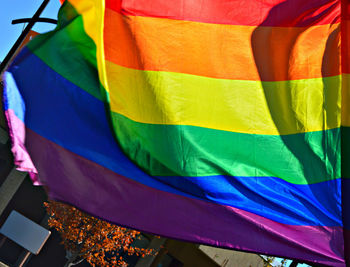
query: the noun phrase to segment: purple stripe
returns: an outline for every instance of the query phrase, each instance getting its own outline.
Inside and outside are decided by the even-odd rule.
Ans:
[[[345,242],[344,246],[345,254],[344,252],[345,256],[345,260],[347,265],[345,266],[350,266],[350,230],[344,228],[344,242]]]
[[[315,263],[336,266],[345,266],[343,252],[343,232],[341,227],[294,226],[278,223],[260,216],[238,209],[193,199],[154,189],[119,175],[97,164],[79,156],[67,150],[27,129],[28,149],[39,171],[41,180],[48,186],[50,198],[70,203],[89,213],[117,224],[124,225],[140,230],[174,238],[228,248],[298,259]]]

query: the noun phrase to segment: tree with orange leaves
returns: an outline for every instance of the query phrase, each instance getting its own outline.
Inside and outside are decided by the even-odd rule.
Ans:
[[[62,242],[67,252],[67,256],[68,260],[65,266],[70,266],[78,264],[85,259],[93,266],[120,266],[125,267],[129,265],[120,254],[120,252],[125,252],[129,255],[145,256],[153,254],[154,250],[148,249],[138,248],[131,245],[136,238],[140,235],[140,232],[133,230],[117,226],[91,216],[79,210],[72,206],[58,202],[52,201],[43,203],[50,217],[48,221],[49,226],[56,229],[60,234],[62,238]]]

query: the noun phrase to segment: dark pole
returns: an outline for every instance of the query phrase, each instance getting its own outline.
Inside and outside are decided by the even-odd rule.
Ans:
[[[25,263],[26,263],[28,259],[31,256],[31,252],[27,250],[26,249],[24,253],[21,257],[16,263],[15,266],[22,267],[23,267]]]
[[[0,76],[3,73],[11,61],[13,57],[16,53],[18,49],[21,45],[25,38],[28,34],[35,23],[39,18],[39,17],[49,2],[51,0],[44,0],[43,2],[30,21],[23,32],[21,34],[5,58],[1,63],[0,68]]]
[[[46,18],[39,18],[34,22],[44,22],[48,23],[57,24],[57,20],[56,19]],[[18,19],[12,20],[12,24],[27,23],[31,21],[33,19],[31,18],[21,18],[23,19]]]
[[[296,267],[297,266],[299,262],[295,260],[293,260],[291,264],[290,263],[289,267]]]

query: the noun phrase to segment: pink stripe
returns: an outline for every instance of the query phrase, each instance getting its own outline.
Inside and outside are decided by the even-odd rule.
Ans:
[[[341,227],[301,226],[285,225],[239,209],[210,203],[165,192],[149,187],[117,174],[105,168],[71,152],[27,129],[28,149],[39,171],[40,178],[49,189],[50,198],[70,203],[96,216],[121,225],[126,225],[133,228],[148,232],[179,239],[222,247],[298,259],[309,262],[334,266],[345,266],[343,252],[343,232]]]
[[[14,156],[14,163],[17,168],[17,170],[21,171],[28,172],[34,184],[34,185],[38,185],[42,184],[37,180],[37,171],[27,151],[25,146],[26,138],[26,131],[25,126],[21,120],[16,116],[13,110],[6,110],[5,113],[9,130],[9,135],[11,139],[12,145],[11,150]]]

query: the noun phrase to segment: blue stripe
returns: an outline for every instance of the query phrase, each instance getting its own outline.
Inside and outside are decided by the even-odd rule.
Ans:
[[[16,80],[17,85],[20,90],[19,94],[7,92],[8,109],[13,109],[17,115],[26,107],[25,117],[18,116],[25,122],[26,126],[42,136],[75,153],[99,164],[115,172],[148,186],[172,193],[231,206],[251,212],[281,223],[293,225],[312,225],[341,226],[340,190],[341,184],[341,179],[334,180],[310,185],[297,185],[288,183],[278,178],[270,177],[239,177],[221,176],[199,177],[151,177],[136,166],[125,156],[115,141],[108,123],[103,102],[92,96],[59,75],[46,65],[34,55],[26,53],[25,57],[16,61],[21,64],[12,66],[10,70]],[[12,84],[6,90],[17,90],[16,84]],[[21,97],[25,104],[24,108]]]
[[[16,83],[11,73],[5,71],[4,75],[5,89],[4,87],[3,94],[4,95],[3,99],[9,99],[12,101],[3,101],[4,103],[4,110],[12,109],[15,113],[15,114],[20,120],[24,121],[25,113],[25,109],[24,100],[23,100],[21,95],[17,89]],[[10,90],[6,89],[10,88]]]

